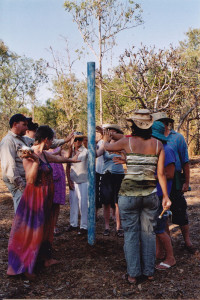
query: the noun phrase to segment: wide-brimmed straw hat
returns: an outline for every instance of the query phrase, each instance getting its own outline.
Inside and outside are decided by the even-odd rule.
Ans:
[[[149,110],[147,109],[138,109],[140,110],[136,110],[132,116],[132,117],[126,119],[127,121],[134,122],[138,128],[143,129],[148,129],[152,126],[153,122],[153,119],[151,114]]]
[[[103,129],[113,129],[118,133],[124,134],[123,133],[123,132],[120,127],[119,125],[115,124],[104,124],[102,125]]]
[[[168,139],[169,138],[164,135],[165,130],[165,126],[162,122],[158,121],[155,121],[152,126],[152,136],[162,141],[167,141]]]
[[[166,112],[157,112],[152,114],[153,119],[154,123],[156,121],[165,120],[171,123],[175,122],[174,121],[173,119],[167,116]]]

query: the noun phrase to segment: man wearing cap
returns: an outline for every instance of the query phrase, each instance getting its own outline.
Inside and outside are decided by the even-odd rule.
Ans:
[[[2,174],[3,180],[11,193],[13,197],[14,207],[15,213],[17,208],[17,207],[21,198],[22,194],[26,184],[25,177],[25,172],[23,166],[22,161],[17,154],[18,149],[25,145],[28,146],[26,138],[24,136],[28,128],[27,125],[28,124],[27,119],[24,115],[20,114],[14,114],[10,119],[9,124],[11,129],[8,133],[2,140],[0,144],[0,150],[1,164]]]
[[[189,163],[189,159],[187,145],[183,136],[183,135],[173,130],[168,127],[169,123],[173,123],[174,121],[173,119],[169,118],[165,112],[158,112],[153,114],[153,118],[154,122],[157,121],[161,121],[165,126],[165,135],[168,139],[167,140],[168,145],[170,145],[174,151],[176,159],[175,166],[175,174],[173,182],[172,190],[170,196],[172,203],[171,207],[172,215],[172,222],[179,225],[185,242],[185,246],[187,250],[191,253],[196,252],[191,242],[189,232],[189,225],[187,211],[187,204],[186,200],[184,196],[184,192],[187,192],[189,188],[189,180],[190,174]],[[182,174],[182,170],[184,177],[184,183],[182,184],[181,180]]]
[[[176,261],[173,253],[173,249],[170,237],[166,231],[167,216],[164,214],[162,217],[157,219],[157,225],[155,229],[156,237],[156,258],[163,260],[161,263],[156,266],[156,269],[161,270],[167,269],[175,265]],[[167,187],[168,195],[170,195],[174,176],[175,168],[175,155],[173,150],[167,143],[167,138],[164,134],[165,130],[165,127],[163,123],[159,121],[155,121],[152,126],[152,136],[159,140],[163,143],[163,147],[165,152],[165,161],[164,163],[165,173],[167,180]],[[160,214],[163,210],[162,203],[162,190],[160,186],[159,182],[157,182],[157,194],[159,198],[160,202]]]

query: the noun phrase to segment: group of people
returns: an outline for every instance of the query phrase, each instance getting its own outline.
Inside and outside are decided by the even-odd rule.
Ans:
[[[108,124],[96,127],[96,219],[100,208],[103,206],[103,213],[105,225],[104,236],[110,236],[110,215],[116,220],[116,235],[124,238],[124,251],[127,264],[127,273],[125,277],[130,284],[135,284],[138,277],[142,275],[152,281],[155,269],[162,270],[168,269],[176,264],[168,226],[168,214],[172,211],[172,222],[180,226],[187,250],[192,253],[196,252],[190,240],[187,210],[187,204],[183,193],[189,190],[189,160],[187,146],[183,136],[169,127],[174,121],[163,112],[151,114],[148,109],[139,109],[126,121],[130,122],[131,134],[126,136],[118,124]],[[52,245],[59,213],[60,205],[65,203],[66,193],[65,174],[62,163],[67,163],[66,172],[69,188],[70,214],[70,224],[66,231],[76,231],[80,234],[86,234],[88,223],[87,215],[88,207],[87,190],[88,186],[87,161],[88,157],[87,136],[80,132],[73,132],[63,139],[55,139],[55,132],[47,125],[40,126],[21,114],[16,114],[10,118],[10,130],[0,143],[1,166],[3,179],[13,198],[15,215],[10,235],[8,249],[8,275],[15,275],[23,273],[30,279],[35,279],[34,269],[37,261],[42,261],[46,267],[59,262],[52,258]],[[68,143],[68,151],[63,151],[61,147],[64,143]],[[162,261],[155,265],[156,258]],[[25,151],[18,151],[24,147]],[[80,213],[80,227],[78,223]]]

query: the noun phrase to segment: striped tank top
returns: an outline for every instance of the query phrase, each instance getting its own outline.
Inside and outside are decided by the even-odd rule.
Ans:
[[[127,153],[127,172],[122,182],[120,190],[118,195],[129,196],[146,196],[156,191],[156,183],[157,181],[155,177],[155,172],[157,167],[158,157],[158,140],[157,142],[156,151],[156,155],[150,155],[133,153],[130,142],[130,137],[129,140],[129,146],[132,153]]]

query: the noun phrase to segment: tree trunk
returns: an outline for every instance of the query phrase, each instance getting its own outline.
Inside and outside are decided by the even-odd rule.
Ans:
[[[103,111],[102,94],[102,44],[101,27],[101,13],[99,13],[99,95],[100,111],[100,125],[104,124],[103,123]],[[99,0],[99,4],[100,4],[100,0]]]

